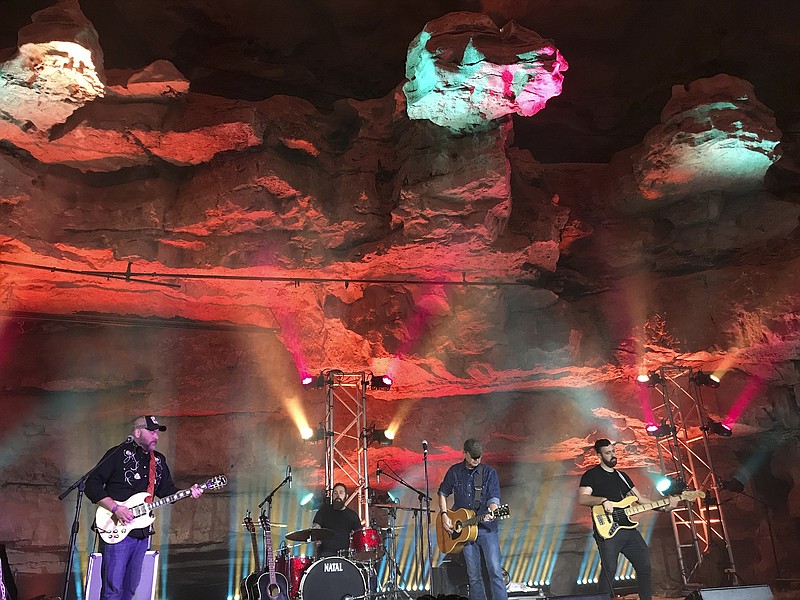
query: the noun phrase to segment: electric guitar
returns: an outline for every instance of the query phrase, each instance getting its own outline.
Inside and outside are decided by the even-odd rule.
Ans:
[[[162,506],[173,503],[191,495],[191,489],[181,490],[170,496],[147,503],[146,499],[148,495],[146,491],[135,494],[123,502],[116,503],[131,509],[135,519],[129,524],[122,524],[117,521],[113,513],[101,506],[97,507],[95,518],[95,529],[106,544],[117,544],[126,538],[131,530],[148,527],[154,522],[153,510]],[[227,484],[227,478],[223,475],[217,475],[199,486],[205,490],[212,490],[219,489]]]
[[[252,553],[255,563],[255,571],[247,575],[240,583],[240,594],[243,600],[258,600],[258,594],[257,582],[261,569],[256,533],[255,526],[251,518],[249,509],[244,520],[243,525],[249,533],[251,538]]]
[[[628,496],[617,502],[612,502],[613,510],[610,514],[604,510],[602,504],[592,507],[592,517],[598,534],[605,539],[610,539],[621,529],[632,529],[638,527],[638,522],[632,521],[629,516],[670,505],[670,499],[666,498],[653,502],[630,506],[638,500],[635,496]],[[692,501],[701,498],[705,498],[705,491],[685,491],[679,495],[679,499]]]
[[[259,518],[263,533],[264,538],[265,560],[266,565],[264,570],[258,578],[257,582],[258,596],[259,600],[290,600],[288,588],[289,588],[287,578],[282,574],[276,574],[273,552],[269,517],[262,511]]]
[[[473,510],[464,508],[447,512],[453,527],[453,532],[449,533],[445,530],[442,520],[443,513],[438,513],[436,522],[437,544],[440,552],[444,554],[461,551],[466,543],[473,541],[478,537],[478,524],[488,512],[477,515]],[[504,519],[510,515],[509,505],[505,504],[498,507],[494,512],[495,519]]]

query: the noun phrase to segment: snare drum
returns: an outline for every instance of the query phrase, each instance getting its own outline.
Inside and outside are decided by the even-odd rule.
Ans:
[[[301,556],[287,556],[283,554],[276,559],[276,572],[281,573],[285,576],[289,587],[289,595],[293,598],[298,598],[300,587],[300,582],[305,571],[312,562],[311,557]]]
[[[337,557],[327,557],[313,563],[306,569],[300,584],[300,600],[340,600],[348,595],[355,597],[365,597],[367,592],[365,580],[361,569],[348,559]]]
[[[364,528],[350,532],[350,549],[352,553],[352,557],[357,561],[370,561],[379,559],[383,556],[384,550],[382,538],[378,529],[372,528]]]

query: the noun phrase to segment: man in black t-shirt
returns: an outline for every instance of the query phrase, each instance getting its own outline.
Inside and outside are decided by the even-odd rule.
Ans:
[[[334,532],[332,536],[323,540],[320,544],[317,551],[317,557],[334,556],[348,549],[350,544],[350,533],[361,529],[362,525],[359,517],[356,512],[345,506],[347,495],[347,487],[342,483],[335,483],[331,493],[331,504],[322,506],[315,515],[313,521],[313,528],[327,528]]]
[[[580,483],[578,498],[578,503],[583,506],[592,507],[602,504],[607,513],[613,513],[613,502],[618,502],[627,496],[634,495],[640,504],[650,503],[637,489],[628,475],[615,469],[617,461],[613,444],[607,439],[598,439],[593,446],[601,462],[583,474]],[[619,529],[613,537],[604,540],[595,530],[594,534],[601,560],[601,571],[599,581],[599,589],[601,593],[613,593],[612,579],[616,573],[618,557],[621,553],[629,560],[635,569],[640,600],[652,600],[652,581],[650,557],[646,543],[637,529]],[[677,506],[677,498],[671,497],[670,508]]]

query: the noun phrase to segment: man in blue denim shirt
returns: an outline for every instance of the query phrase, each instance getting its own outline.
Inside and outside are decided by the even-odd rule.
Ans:
[[[464,442],[464,461],[451,466],[448,470],[438,490],[439,506],[442,516],[442,525],[446,531],[452,532],[452,523],[447,513],[447,499],[452,493],[454,497],[452,509],[457,510],[463,508],[473,510],[478,514],[486,513],[483,519],[478,525],[478,534],[475,541],[466,543],[463,547],[463,554],[469,581],[469,600],[487,600],[481,569],[481,555],[489,577],[491,600],[508,600],[507,593],[502,571],[497,523],[493,516],[500,503],[500,487],[497,472],[491,467],[481,464],[482,446],[478,440],[470,438]],[[479,501],[477,501],[476,484],[479,480],[483,483]]]

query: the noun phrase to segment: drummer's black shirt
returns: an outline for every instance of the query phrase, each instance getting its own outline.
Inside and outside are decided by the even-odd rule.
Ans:
[[[319,509],[312,521],[323,528],[330,529],[334,532],[332,536],[322,541],[317,554],[323,556],[336,554],[337,551],[349,548],[351,532],[359,530],[362,526],[357,513],[346,507],[342,510],[337,510],[326,504]]]

